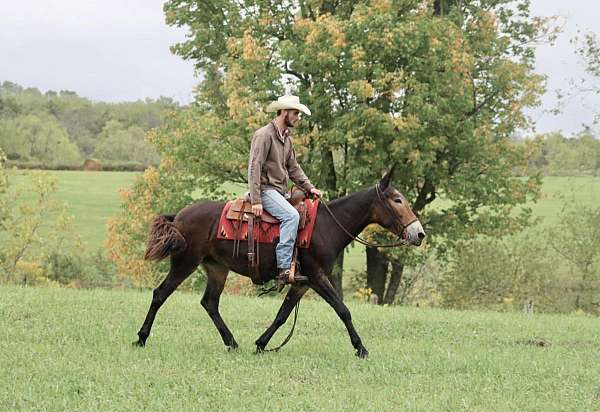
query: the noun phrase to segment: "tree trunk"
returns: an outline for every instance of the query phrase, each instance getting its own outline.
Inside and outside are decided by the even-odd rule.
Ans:
[[[434,15],[439,16],[443,16],[445,11],[445,0],[434,0]]]
[[[389,283],[385,293],[385,296],[383,300],[383,304],[391,304],[394,302],[396,295],[401,283],[404,267],[402,263],[393,261],[391,265],[391,271]]]
[[[383,304],[383,299],[387,274],[388,268],[388,261],[382,253],[377,248],[371,247],[366,247],[367,265],[367,285],[377,296],[377,304]]]
[[[326,149],[322,149],[321,155],[322,157],[322,165],[321,172],[319,178],[320,183],[324,185],[325,189],[333,194],[338,195],[337,181],[337,177],[335,167],[332,150]]]
[[[339,296],[342,301],[343,299],[343,284],[342,286],[343,273],[344,251],[342,251],[336,259],[330,278],[331,282]]]

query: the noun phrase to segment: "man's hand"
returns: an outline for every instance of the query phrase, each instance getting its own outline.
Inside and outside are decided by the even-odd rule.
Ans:
[[[262,215],[263,209],[262,204],[253,204],[252,207],[252,212],[255,216],[259,217]]]
[[[321,199],[322,195],[321,191],[315,188],[311,188],[309,192],[309,194],[314,196]]]

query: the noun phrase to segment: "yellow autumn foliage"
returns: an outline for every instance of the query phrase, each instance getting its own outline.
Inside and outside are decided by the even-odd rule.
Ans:
[[[156,264],[144,261],[143,256],[145,248],[144,240],[149,232],[149,228],[156,213],[153,207],[159,194],[160,180],[158,169],[150,166],[142,175],[134,189],[120,191],[120,193],[124,208],[124,213],[119,216],[110,218],[107,224],[107,235],[104,245],[109,259],[116,264],[119,275],[130,280],[136,287],[153,287],[157,286],[164,273],[158,269]]]
[[[373,97],[375,93],[375,89],[368,81],[364,80],[358,80],[349,82],[348,86],[348,90],[359,99],[362,100],[368,99]]]

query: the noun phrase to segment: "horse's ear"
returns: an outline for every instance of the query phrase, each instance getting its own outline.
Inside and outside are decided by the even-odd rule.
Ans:
[[[384,191],[389,187],[395,167],[395,165],[393,165],[391,169],[383,176],[379,184],[381,190]]]

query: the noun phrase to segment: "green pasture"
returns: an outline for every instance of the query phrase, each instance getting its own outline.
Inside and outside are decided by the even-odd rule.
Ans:
[[[102,247],[106,232],[107,219],[118,214],[120,206],[119,189],[130,187],[138,173],[130,172],[58,171],[47,171],[47,173],[57,178],[58,182],[58,189],[54,197],[56,201],[68,204],[70,214],[74,216],[74,229],[89,246],[94,249]],[[28,171],[18,171],[16,182],[24,181]],[[32,197],[24,195],[23,200],[28,201]]]
[[[49,173],[57,177],[60,184],[55,199],[69,204],[70,210],[75,218],[75,229],[92,249],[101,247],[106,233],[106,222],[108,217],[113,216],[119,213],[120,202],[118,193],[120,188],[128,188],[133,182],[138,173],[130,172],[88,172],[66,171],[50,171]],[[563,206],[574,203],[581,205],[600,205],[600,177],[545,177],[541,198],[537,204],[532,205],[535,216],[543,217],[542,224],[549,225],[557,223],[559,219],[558,215]],[[346,269],[351,270],[361,270],[364,266],[364,248],[359,246],[349,248],[346,257]],[[245,188],[239,185],[228,185],[227,190],[240,193],[244,192]],[[22,174],[28,172],[18,172]],[[23,179],[22,175],[18,178]]]
[[[600,177],[544,177],[541,196],[539,201],[532,208],[535,216],[541,217],[544,225],[552,225],[558,223],[561,210],[566,207],[575,206],[588,206],[595,207],[600,205]]]
[[[528,315],[516,313],[462,312],[406,307],[379,307],[350,301],[354,323],[371,355],[366,361],[356,358],[343,325],[330,307],[320,298],[301,302],[297,331],[290,343],[281,352],[255,355],[253,343],[273,319],[282,298],[261,298],[224,295],[221,303],[222,313],[241,347],[228,353],[211,321],[200,305],[198,295],[176,292],[160,311],[146,349],[131,346],[151,300],[151,292],[30,288],[0,286],[0,410],[167,410],[240,411],[289,410],[358,411],[467,410],[471,411],[520,410],[572,411],[599,410],[600,382],[595,361],[600,357],[600,319],[582,316]],[[272,344],[279,344],[288,331],[289,323],[274,336]]]

